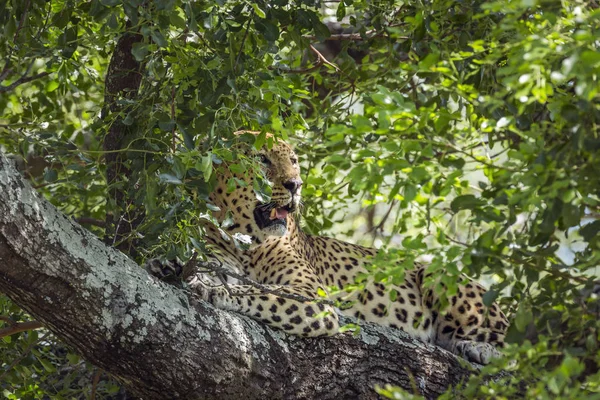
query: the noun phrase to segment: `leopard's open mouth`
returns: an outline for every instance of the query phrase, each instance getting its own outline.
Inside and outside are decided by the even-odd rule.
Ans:
[[[278,207],[276,203],[259,204],[254,210],[255,221],[260,229],[264,229],[271,226],[280,225],[287,226],[287,217],[289,213],[293,213],[296,207],[294,203],[290,201],[287,205]]]

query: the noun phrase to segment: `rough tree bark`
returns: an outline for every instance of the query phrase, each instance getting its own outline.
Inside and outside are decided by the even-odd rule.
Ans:
[[[183,291],[156,281],[123,254],[107,246],[43,199],[24,181],[5,156],[0,153],[0,289],[90,361],[122,380],[132,392],[146,399],[187,398],[307,399],[375,398],[374,385],[397,385],[432,398],[468,377],[472,371],[467,364],[446,351],[411,338],[401,332],[374,326],[365,326],[357,338],[345,333],[331,338],[303,339],[274,331],[247,318],[219,310],[206,303],[188,298]]]

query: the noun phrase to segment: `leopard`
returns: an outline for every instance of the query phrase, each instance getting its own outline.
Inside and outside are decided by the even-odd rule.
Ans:
[[[472,362],[485,365],[500,356],[509,323],[507,318],[496,303],[486,306],[483,300],[486,288],[467,278],[460,283],[456,294],[448,297],[445,307],[440,307],[439,295],[425,284],[427,265],[418,263],[406,273],[403,283],[368,280],[349,293],[343,289],[365,275],[379,250],[326,236],[310,235],[304,232],[299,223],[302,181],[298,156],[288,143],[280,139],[269,145],[265,144],[257,151],[250,145],[249,153],[259,162],[262,175],[271,184],[271,198],[267,201],[257,199],[254,182],[255,174],[234,173],[224,169],[217,178],[215,189],[208,198],[217,210],[213,215],[218,223],[205,226],[207,244],[211,250],[210,257],[229,270],[251,280],[217,285],[205,279],[201,273],[191,274],[187,286],[196,296],[220,309],[239,313],[287,333],[304,337],[332,336],[340,332],[340,314],[354,318],[360,323],[372,323],[404,331],[413,337],[439,346]],[[149,269],[157,276],[172,273],[174,265],[151,261]],[[232,238],[238,234],[249,239],[249,247],[241,246]],[[234,137],[259,133],[250,131],[239,131]],[[336,307],[336,302],[342,298],[344,307]],[[182,273],[180,264],[175,273]],[[232,189],[231,178],[237,185]]]

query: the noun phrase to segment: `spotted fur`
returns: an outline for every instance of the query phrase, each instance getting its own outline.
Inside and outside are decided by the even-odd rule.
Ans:
[[[256,211],[260,205],[253,191],[252,177],[236,176],[248,182],[245,187],[239,185],[231,192],[227,192],[228,173],[222,174],[211,201],[222,210],[215,215],[221,222],[229,210],[235,222],[224,231],[231,235],[237,233],[251,236],[253,242],[249,250],[241,250],[214,226],[207,227],[207,239],[215,250],[215,256],[227,266],[262,284],[265,288],[261,289],[248,285],[229,285],[229,291],[223,286],[207,286],[199,275],[190,280],[190,286],[206,300],[220,308],[241,313],[287,333],[305,336],[333,335],[339,331],[338,317],[332,305],[316,301],[289,298],[290,295],[313,299],[318,291],[327,292],[327,288],[333,286],[340,288],[355,281],[358,274],[366,272],[365,267],[378,250],[344,242],[334,238],[307,235],[299,228],[293,214],[299,203],[302,182],[297,157],[289,145],[280,141],[270,149],[263,149],[259,153],[267,177],[272,184],[272,201],[278,211],[286,207],[289,212],[285,219],[265,227]],[[486,290],[477,283],[471,282],[459,287],[457,295],[450,297],[448,309],[436,309],[437,298],[432,292],[423,288],[424,266],[416,266],[414,270],[408,272],[402,285],[387,283],[369,283],[364,290],[354,294],[349,305],[342,313],[367,321],[403,330],[424,341],[437,344],[472,361],[485,364],[498,354],[496,347],[501,347],[509,323],[496,304],[488,308],[484,306],[482,297]],[[391,288],[397,292],[395,299],[390,296]]]

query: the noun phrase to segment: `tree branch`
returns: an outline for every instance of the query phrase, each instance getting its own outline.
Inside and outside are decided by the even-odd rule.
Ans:
[[[323,64],[328,65],[334,69],[338,72],[340,71],[339,67],[336,65],[328,61],[313,45],[309,45],[311,51],[312,51],[317,55],[319,62]]]
[[[43,327],[43,325],[36,321],[27,321],[29,322],[18,323],[11,325],[8,327],[0,329],[0,338],[18,333]]]
[[[24,75],[11,84],[7,86],[0,86],[0,93],[2,93],[10,91],[14,89],[18,86],[25,83],[50,75],[50,72],[41,72],[43,73],[39,73],[32,76],[26,76]]]
[[[465,380],[472,372],[465,363],[446,351],[412,338],[400,331],[371,325],[364,325],[357,337],[342,333],[334,337],[302,339],[274,331],[248,318],[216,309],[207,303],[186,297],[183,291],[155,280],[122,253],[105,245],[92,234],[61,213],[36,193],[18,173],[5,156],[0,153],[0,290],[91,362],[124,382],[133,393],[146,399],[211,399],[234,398],[256,399],[273,398],[300,399],[378,398],[373,387],[386,384],[398,385],[410,390],[414,387],[427,398],[435,397],[451,386]]]
[[[388,26],[383,29],[377,30],[375,29],[367,31],[362,35],[359,33],[333,33],[328,37],[321,40],[325,41],[360,41],[367,40],[380,37],[384,37],[387,33],[386,28],[391,28],[406,25],[406,23],[400,23],[394,24]],[[319,40],[315,35],[304,35],[303,37],[312,41]],[[411,38],[406,36],[394,36],[395,39],[402,39],[406,40]]]

